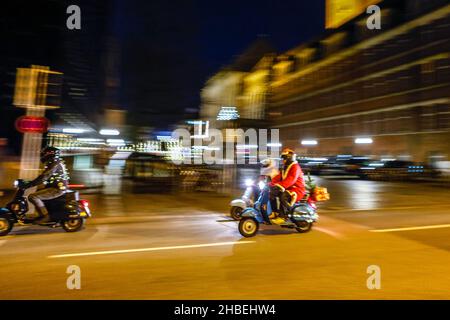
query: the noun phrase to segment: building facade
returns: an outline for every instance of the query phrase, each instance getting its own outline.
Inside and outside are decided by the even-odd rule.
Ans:
[[[235,59],[232,64],[223,68],[209,79],[207,81],[201,92],[201,99],[200,116],[202,120],[210,121],[210,128],[224,129],[232,127],[253,126],[260,120],[264,120],[267,100],[267,95],[271,72],[272,62],[275,56],[275,51],[268,41],[264,38],[259,38],[242,54]],[[222,117],[224,111],[228,116]],[[234,115],[230,114],[233,111]]]
[[[326,28],[337,28],[346,22],[357,16],[361,13],[365,11],[371,5],[381,2],[381,0],[326,0]]]
[[[327,31],[324,35],[312,42],[304,44],[281,55],[273,67],[274,73],[269,89],[270,103],[266,113],[272,121],[272,128],[279,128],[283,144],[293,147],[302,155],[334,155],[338,154],[371,155],[377,157],[393,157],[424,161],[450,157],[450,38],[450,6],[447,1],[429,0],[411,1],[384,1],[378,4],[381,8],[382,30],[369,30],[366,25],[367,14],[363,13],[338,27]]]

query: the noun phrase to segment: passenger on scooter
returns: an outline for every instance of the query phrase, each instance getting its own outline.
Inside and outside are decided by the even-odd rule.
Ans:
[[[292,205],[299,200],[303,198],[306,192],[302,169],[296,160],[295,152],[292,149],[286,148],[281,153],[282,166],[283,165],[281,172],[273,178],[271,183],[269,184],[270,188],[270,202],[272,210],[271,218],[273,223],[283,223],[281,217],[285,216]]]
[[[259,184],[263,183],[263,186],[269,185],[273,178],[279,174],[279,170],[276,161],[268,158],[261,161],[260,164],[261,164]],[[270,219],[268,213],[268,208],[266,203],[262,205],[262,215],[266,223],[270,224]],[[261,190],[264,187],[260,186]]]
[[[261,177],[267,178],[265,182],[270,182],[273,178],[279,174],[279,170],[275,160],[268,158],[261,161],[261,165],[260,174]]]
[[[60,150],[53,147],[46,147],[41,152],[41,161],[44,165],[44,171],[35,179],[29,183],[26,187],[29,188],[40,185],[44,185],[44,188],[32,194],[28,197],[29,201],[34,204],[40,216],[36,219],[36,223],[45,223],[51,220],[47,209],[44,204],[43,200],[49,200],[57,198],[63,195],[67,189],[69,178],[67,170],[64,162],[60,157]]]

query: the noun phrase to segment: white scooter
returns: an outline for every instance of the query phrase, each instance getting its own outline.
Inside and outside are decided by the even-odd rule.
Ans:
[[[259,188],[252,179],[246,179],[245,184],[246,188],[244,193],[241,198],[235,199],[230,202],[230,214],[231,218],[237,221],[241,219],[241,214],[246,208],[253,207],[254,203],[258,198],[260,193],[260,189]]]

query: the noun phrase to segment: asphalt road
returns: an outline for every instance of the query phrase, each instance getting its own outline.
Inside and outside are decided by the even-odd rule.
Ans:
[[[17,228],[11,235],[0,239],[0,299],[418,299],[450,299],[450,202],[447,190],[439,186],[414,184],[330,180],[321,182],[329,187],[334,199],[322,207],[320,220],[310,233],[303,234],[274,227],[264,227],[256,237],[244,240],[237,231],[237,224],[228,220],[224,214],[228,208],[213,213],[206,211],[185,217],[164,212],[141,222],[96,224],[93,219],[82,232],[70,234],[38,227]],[[69,276],[66,272],[70,265],[80,266],[81,274],[81,289],[69,290],[66,285]],[[381,274],[381,288],[370,290],[367,286],[367,268],[372,265],[379,266]],[[189,203],[189,212],[195,208],[195,203]]]

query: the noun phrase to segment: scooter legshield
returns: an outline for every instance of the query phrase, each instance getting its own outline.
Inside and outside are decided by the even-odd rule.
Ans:
[[[239,207],[243,209],[246,209],[247,207],[247,205],[244,200],[240,199],[236,199],[230,202],[230,204],[231,207]]]
[[[250,217],[253,218],[260,223],[263,223],[264,221],[262,214],[260,212],[253,208],[246,208],[241,215],[242,218],[246,217]]]

